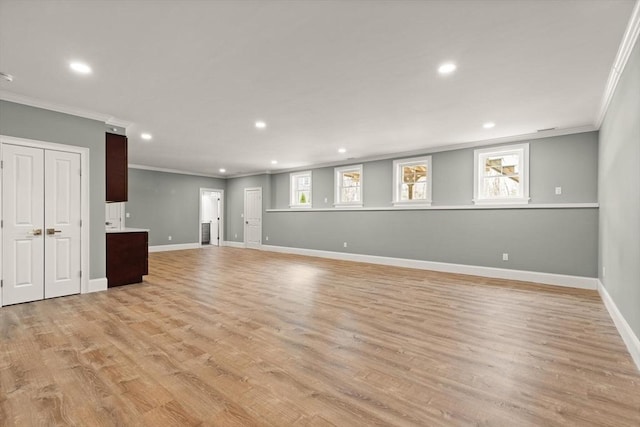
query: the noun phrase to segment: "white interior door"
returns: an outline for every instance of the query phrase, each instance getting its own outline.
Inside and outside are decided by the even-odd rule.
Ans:
[[[219,246],[219,237],[220,215],[220,193],[213,192],[211,195],[212,219],[211,222],[211,244]]]
[[[46,227],[44,267],[45,273],[45,298],[49,298],[80,293],[81,281],[81,215],[80,192],[81,188],[80,179],[81,170],[80,163],[80,154],[56,151],[45,150],[45,223]]]
[[[244,194],[245,198],[244,209],[244,220],[245,218],[244,234],[245,246],[248,248],[258,248],[261,246],[262,224],[262,188],[246,188]]]
[[[6,305],[42,299],[44,295],[43,265],[44,253],[44,153],[42,149],[2,144],[3,165],[2,174],[2,214],[3,222],[2,259],[3,271],[2,304]]]

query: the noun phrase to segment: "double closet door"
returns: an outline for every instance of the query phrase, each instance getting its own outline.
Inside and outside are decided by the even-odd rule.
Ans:
[[[6,305],[80,293],[81,285],[81,169],[80,154],[8,144],[2,144],[2,280],[2,304]]]

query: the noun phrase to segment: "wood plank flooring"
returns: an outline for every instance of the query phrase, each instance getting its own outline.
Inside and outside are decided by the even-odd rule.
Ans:
[[[144,282],[107,291],[0,308],[0,426],[72,425],[81,426],[250,426],[355,426],[366,425],[427,426],[502,425],[508,426],[575,425],[640,426],[640,376],[596,292],[440,273],[229,248],[204,249],[150,254],[150,274]]]

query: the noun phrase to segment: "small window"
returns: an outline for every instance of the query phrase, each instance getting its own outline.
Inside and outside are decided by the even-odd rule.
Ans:
[[[426,157],[396,160],[393,162],[394,176],[394,205],[399,206],[405,205],[426,206],[430,206],[432,199],[432,189],[431,156]]]
[[[356,166],[351,166],[335,168],[335,206],[362,206],[362,197],[363,169],[362,165],[354,165]]]
[[[309,171],[293,173],[290,176],[290,189],[291,193],[290,198],[290,207],[303,207],[310,208],[312,203],[311,194],[312,175],[310,170]]]
[[[474,181],[474,204],[525,204],[529,202],[528,166],[529,166],[529,144],[518,144],[509,146],[495,147],[475,150]]]

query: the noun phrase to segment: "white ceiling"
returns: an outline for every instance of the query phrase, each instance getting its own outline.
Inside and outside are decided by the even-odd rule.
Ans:
[[[12,83],[0,81],[0,88],[4,93],[113,116],[131,124],[128,129],[130,163],[216,175],[222,166],[232,175],[356,159],[532,133],[545,128],[573,128],[595,124],[606,81],[634,4],[633,0],[355,1],[26,1],[0,0],[0,71],[15,75]],[[90,76],[73,75],[68,65],[71,60],[86,61],[94,70]],[[455,61],[459,69],[447,78],[438,74],[437,67],[445,61]],[[253,127],[258,118],[268,123],[264,131]],[[140,138],[141,131],[154,134],[149,143]],[[483,122],[496,121],[496,128],[484,130]],[[347,154],[338,154],[339,147],[347,148]]]

